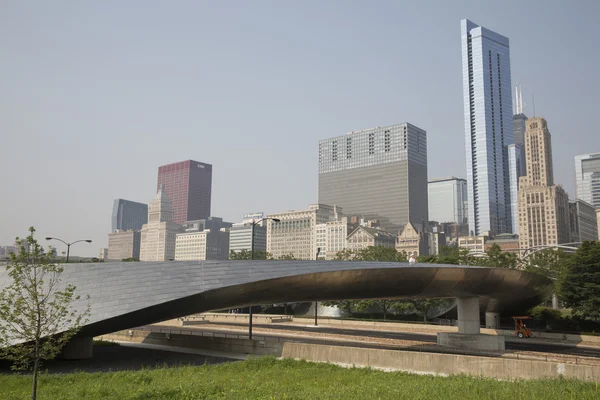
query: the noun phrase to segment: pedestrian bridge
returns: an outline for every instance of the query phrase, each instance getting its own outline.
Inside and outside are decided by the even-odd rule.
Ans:
[[[83,310],[89,303],[91,311],[90,319],[82,328],[80,336],[91,337],[207,311],[243,307],[251,305],[349,299],[436,298],[457,298],[459,331],[463,333],[479,333],[479,311],[496,316],[500,313],[513,315],[522,313],[549,297],[552,291],[552,282],[544,277],[519,270],[436,264],[416,264],[389,262],[329,261],[266,261],[262,260],[244,261],[227,260],[223,261],[120,262],[69,264],[64,265],[63,282],[75,285],[82,299],[73,306]],[[0,289],[9,283],[8,273],[3,270],[0,274]]]

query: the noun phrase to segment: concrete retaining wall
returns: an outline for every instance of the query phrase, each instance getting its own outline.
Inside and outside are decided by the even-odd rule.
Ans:
[[[390,322],[363,321],[353,320],[324,319],[318,319],[318,325],[348,325],[384,328],[388,328],[392,330],[401,330],[402,328],[415,329],[425,329],[437,332],[458,332],[458,328],[454,326],[437,325]],[[583,335],[573,334],[564,334],[545,332],[533,332],[535,338],[557,340],[568,341],[566,342],[594,345],[600,345],[600,336]],[[514,336],[514,330],[493,329],[487,328],[481,328],[480,333],[490,335]],[[314,318],[302,318],[294,317],[294,323],[310,325],[314,324]]]
[[[179,334],[170,334],[159,332],[153,332],[137,330],[121,331],[106,335],[96,338],[102,340],[117,341],[149,344],[197,349],[208,349],[218,351],[241,354],[270,355],[279,357],[282,351],[284,341],[277,338],[261,340],[254,340],[225,337],[213,337]]]
[[[458,332],[457,327],[453,326],[436,325],[416,324],[406,323],[388,322],[366,321],[333,319],[318,319],[318,325],[340,325],[373,327],[377,327],[393,329],[409,328],[413,329],[427,329],[434,330],[437,332]],[[314,318],[304,318],[294,317],[293,322],[299,324],[314,325]]]
[[[411,372],[444,375],[455,375],[459,374],[488,377],[506,380],[555,378],[562,377],[588,381],[600,382],[600,367],[595,366],[524,360],[444,354],[358,348],[352,348],[351,352],[347,347],[298,343],[284,343],[282,357],[292,358],[320,362],[326,362],[366,367],[370,367]]]

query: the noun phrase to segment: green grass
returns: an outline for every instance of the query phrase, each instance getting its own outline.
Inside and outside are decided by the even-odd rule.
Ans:
[[[137,399],[141,400],[200,399],[391,399],[461,400],[478,399],[578,399],[600,399],[600,389],[596,383],[585,383],[561,379],[557,380],[507,382],[460,376],[448,378],[394,373],[355,368],[349,369],[327,364],[318,364],[300,361],[260,358],[246,361],[196,367],[162,368],[109,373],[80,373],[61,375],[41,375],[38,400],[51,399]],[[30,376],[0,375],[0,399],[5,400],[27,398],[30,394]]]

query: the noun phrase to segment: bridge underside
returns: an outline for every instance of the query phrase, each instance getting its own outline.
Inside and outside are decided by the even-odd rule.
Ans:
[[[63,276],[64,282],[75,285],[79,294],[90,297],[91,316],[89,322],[80,330],[80,336],[91,337],[207,311],[243,307],[251,305],[349,299],[438,298],[458,298],[458,319],[472,322],[459,329],[463,333],[475,333],[475,322],[482,310],[490,315],[522,313],[551,295],[552,282],[541,276],[516,270],[429,264],[414,266],[404,263],[316,261],[229,261],[217,262],[187,262],[67,264]],[[4,271],[0,275],[0,289],[8,283],[8,275]],[[76,307],[86,308],[89,302],[82,300]]]

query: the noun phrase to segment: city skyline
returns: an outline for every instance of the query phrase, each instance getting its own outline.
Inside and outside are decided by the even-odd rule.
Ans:
[[[375,10],[356,6],[322,5],[319,12],[364,21],[364,13],[373,17],[373,30],[355,38],[349,28],[332,29],[330,21],[313,21],[306,6],[299,15],[279,5],[260,28],[244,25],[251,7],[240,6],[240,15],[230,15],[233,21],[242,23],[247,40],[268,39],[248,53],[232,50],[221,61],[218,56],[211,59],[224,76],[199,68],[194,56],[178,52],[172,41],[182,42],[184,48],[203,48],[203,53],[220,54],[222,48],[236,47],[235,39],[247,44],[236,32],[223,35],[215,44],[186,42],[186,37],[201,40],[196,27],[185,16],[200,12],[217,21],[226,19],[219,6],[157,10],[151,7],[140,11],[143,18],[130,18],[141,10],[127,7],[112,22],[120,46],[106,47],[112,40],[94,17],[96,11],[107,12],[103,5],[54,10],[41,20],[18,4],[10,4],[2,15],[3,49],[14,56],[0,68],[11,78],[1,100],[0,115],[10,148],[27,148],[30,176],[36,176],[36,185],[20,187],[25,175],[12,172],[24,160],[19,151],[10,152],[0,160],[3,184],[16,190],[2,200],[0,243],[10,244],[33,224],[41,234],[72,240],[91,237],[93,245],[73,249],[74,254],[96,255],[98,247],[106,247],[106,233],[110,231],[110,202],[119,197],[147,203],[154,195],[156,166],[185,159],[197,159],[215,165],[212,214],[236,221],[246,210],[263,209],[266,213],[302,208],[317,201],[315,147],[318,139],[351,130],[395,124],[407,119],[428,132],[429,180],[450,175],[465,177],[459,45],[457,22],[466,17],[510,38],[512,81],[522,83],[527,115],[534,116],[531,92],[535,93],[536,114],[552,119],[556,178],[574,199],[574,155],[600,151],[600,144],[582,123],[594,108],[593,95],[600,85],[593,68],[599,58],[596,54],[580,51],[593,45],[593,16],[600,10],[595,2],[556,10],[543,4],[508,2],[500,6],[442,5],[436,8],[414,5],[407,8],[386,4]],[[150,46],[141,39],[154,23],[137,22],[133,30],[128,24],[133,20],[152,21],[178,18],[178,29],[166,29],[158,42],[169,46]],[[282,40],[294,42],[297,54],[288,53],[272,65],[263,64],[283,42],[266,34],[279,31]],[[298,26],[277,24],[293,16],[315,22],[313,36],[300,36]],[[385,27],[377,17],[390,18],[400,13],[413,17],[402,27]],[[67,151],[48,152],[41,137],[53,137],[53,145]],[[529,24],[524,16],[534,11],[546,24]],[[427,31],[420,39],[403,40],[418,28]],[[553,37],[551,26],[564,26],[565,37]],[[384,63],[369,63],[384,51],[389,56]],[[408,63],[399,63],[408,54],[420,55]],[[57,46],[53,53],[45,52],[49,40]],[[286,86],[293,75],[301,85]],[[118,149],[108,146],[108,142],[122,140]],[[41,208],[40,192],[50,194]],[[390,54],[393,48],[402,48],[398,56]],[[148,58],[159,63],[137,63]],[[246,74],[234,65],[246,65]],[[429,51],[430,43],[436,43],[435,52]],[[567,62],[576,55],[580,63]],[[559,79],[568,70],[570,79]],[[74,24],[63,24],[64,17]],[[31,52],[19,51],[26,46]]]

